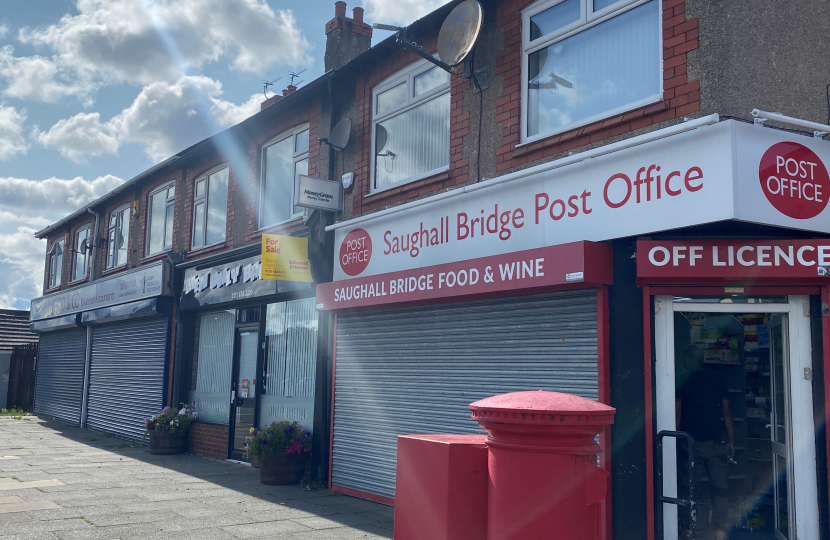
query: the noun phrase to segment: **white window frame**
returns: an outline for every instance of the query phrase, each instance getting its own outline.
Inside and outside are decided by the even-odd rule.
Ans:
[[[115,268],[125,267],[129,259],[129,236],[132,231],[128,231],[127,236],[123,236],[123,225],[125,218],[128,223],[131,218],[131,204],[125,204],[110,212],[107,224],[107,252],[106,269],[109,270]],[[110,235],[113,230],[120,231],[126,244],[127,258],[122,264],[117,264],[115,258],[118,250],[114,245],[114,241],[110,246]],[[114,215],[122,212],[126,210],[126,213],[120,224],[116,223],[115,227],[111,226],[111,221]]]
[[[92,242],[91,233],[92,235],[92,225],[87,225],[79,228],[75,231],[73,238],[73,246],[70,273],[70,283],[74,283],[82,281],[88,278],[90,267],[90,254],[92,253],[85,250],[81,252],[78,240],[79,234],[83,231],[87,231],[87,242],[90,246]],[[80,255],[84,257],[84,271],[82,276],[78,277],[75,276],[75,271],[77,259]]]
[[[653,0],[622,0],[597,12],[593,12],[593,0],[580,0],[580,19],[576,22],[536,39],[531,44],[530,37],[530,18],[536,15],[565,1],[566,0],[546,0],[529,6],[522,11],[522,39],[520,138],[516,148],[566,132],[633,110],[661,101],[663,97],[663,61],[662,0],[658,0],[657,18],[659,51],[659,92],[641,100],[609,110],[551,131],[531,136],[527,135],[528,122],[527,115],[528,87],[528,59],[530,55],[557,42],[561,41]]]
[[[209,213],[209,204],[210,196],[209,177],[214,174],[226,168],[229,168],[229,164],[225,163],[212,168],[196,178],[193,183],[193,193],[192,216],[190,247],[190,251],[196,251],[223,244],[227,241],[227,230],[225,236],[222,241],[211,244],[206,244],[207,232],[207,224]],[[205,206],[204,220],[203,224],[204,244],[200,245],[195,245],[196,216],[196,210],[198,202],[204,202]],[[197,198],[197,186],[200,181],[205,181],[205,195]],[[225,224],[227,229],[227,204],[225,210],[226,223]],[[228,203],[230,203],[230,191],[228,194]]]
[[[48,264],[49,268],[48,273],[47,289],[51,290],[60,287],[62,282],[62,270],[65,252],[66,242],[65,238],[60,238],[52,243],[48,251]],[[61,253],[60,265],[56,265],[53,269],[53,263],[58,256],[53,251],[57,245],[60,245]]]
[[[167,211],[168,207],[173,207],[173,220],[175,220],[175,181],[164,184],[151,191],[147,198],[147,222],[145,238],[145,258],[168,251],[172,250],[172,240],[169,246],[164,245],[166,237],[167,222]],[[152,230],[152,200],[154,196],[163,191],[169,190],[171,187],[174,188],[174,196],[166,196],[162,227],[163,231],[162,246],[162,250],[155,252],[150,252],[150,241]],[[174,224],[170,223],[169,226],[172,228]]]
[[[290,137],[294,138],[292,149],[292,170],[296,170],[296,163],[309,157],[309,149],[311,141],[309,136],[309,143],[305,150],[297,151],[296,146],[296,136],[305,131],[310,131],[310,124],[305,123],[283,132],[263,144],[261,148],[260,175],[258,219],[258,231],[279,226],[302,217],[304,212],[294,212],[288,219],[270,224],[266,224],[262,223],[264,198],[266,167],[266,149]],[[298,187],[296,174],[295,173],[294,184],[291,200],[291,206],[294,207],[294,201]]]
[[[375,184],[376,142],[376,124],[409,111],[438,96],[451,91],[451,78],[448,73],[448,82],[416,97],[414,95],[414,78],[434,68],[441,69],[427,60],[421,60],[414,63],[386,79],[373,88],[372,95],[372,108],[370,182],[369,196],[402,186],[449,170],[449,165],[441,167],[410,177],[386,187],[377,188]],[[407,97],[406,103],[378,117],[377,111],[378,95],[403,83],[406,83]]]

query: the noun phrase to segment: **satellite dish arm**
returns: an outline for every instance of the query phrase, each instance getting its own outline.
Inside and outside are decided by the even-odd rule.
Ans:
[[[421,46],[414,42],[408,40],[405,36],[406,29],[390,25],[376,23],[372,26],[378,29],[396,31],[396,42],[398,46],[408,49],[446,71],[452,73],[453,67],[430,54],[425,51]]]

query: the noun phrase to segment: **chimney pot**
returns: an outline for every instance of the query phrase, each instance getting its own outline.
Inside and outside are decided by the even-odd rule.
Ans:
[[[364,10],[362,7],[357,7],[353,8],[353,20],[356,22],[362,23],[363,22]]]
[[[345,1],[340,0],[340,1],[335,2],[335,17],[341,17],[346,18],[346,9],[347,5]]]
[[[297,88],[297,87],[293,85],[289,85],[286,89],[283,90],[283,96],[287,96],[291,94],[298,89]]]

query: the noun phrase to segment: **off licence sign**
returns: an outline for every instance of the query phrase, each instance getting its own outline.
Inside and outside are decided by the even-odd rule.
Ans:
[[[732,282],[757,281],[786,282],[802,284],[830,284],[830,240],[820,239],[805,240],[755,240],[693,241],[637,241],[637,278],[653,281],[695,283],[710,282],[714,279],[727,280]]]

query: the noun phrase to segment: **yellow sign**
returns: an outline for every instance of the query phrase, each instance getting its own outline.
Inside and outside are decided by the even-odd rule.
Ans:
[[[308,257],[308,238],[262,234],[262,260],[261,279],[306,282],[313,282],[310,269],[310,263]]]

